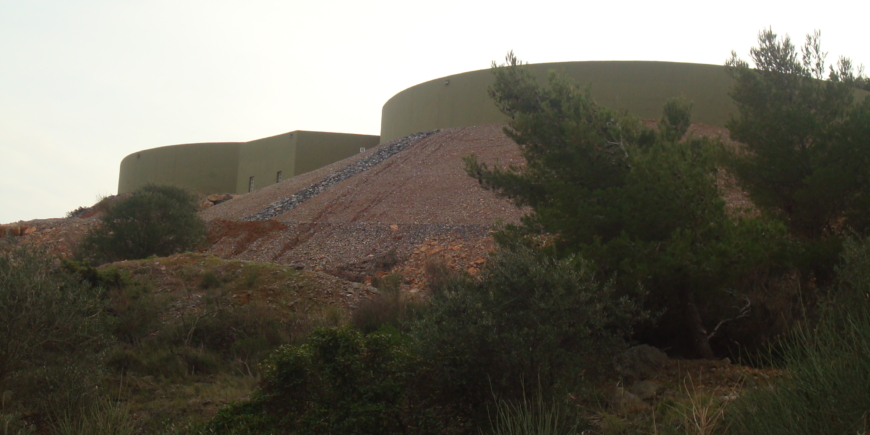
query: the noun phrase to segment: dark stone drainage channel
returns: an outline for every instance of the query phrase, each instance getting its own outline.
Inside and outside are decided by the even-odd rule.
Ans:
[[[414,134],[402,138],[397,141],[382,147],[370,155],[327,176],[321,180],[299,191],[291,196],[275,202],[259,212],[245,217],[242,221],[261,221],[273,218],[290,210],[328,189],[338,183],[370,169],[406,148],[412,144],[437,132],[438,130]]]

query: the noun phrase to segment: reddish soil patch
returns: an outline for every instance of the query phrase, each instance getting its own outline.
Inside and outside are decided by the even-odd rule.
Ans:
[[[251,244],[264,237],[275,232],[287,229],[285,224],[275,221],[270,220],[264,221],[235,221],[217,220],[209,223],[208,234],[208,242],[211,244],[216,244],[226,239],[231,239],[235,247],[234,248],[231,255],[238,255],[245,251]]]

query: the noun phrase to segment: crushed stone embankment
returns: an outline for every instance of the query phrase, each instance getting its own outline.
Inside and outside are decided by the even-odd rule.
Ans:
[[[205,210],[202,215],[209,221],[214,243],[209,252],[219,256],[256,261],[267,261],[358,277],[366,265],[388,253],[398,258],[397,266],[406,272],[412,286],[421,279],[423,264],[436,256],[457,268],[474,270],[493,245],[488,235],[494,223],[516,223],[525,211],[479,186],[478,181],[465,173],[462,157],[474,153],[482,160],[507,165],[520,165],[522,161],[517,145],[504,135],[498,125],[444,130],[410,141],[401,152],[393,153],[378,163],[341,180],[273,216],[271,220],[255,222],[239,222],[249,215],[242,210],[264,209],[292,198],[301,191],[364,161],[367,156],[359,156],[286,181]]]

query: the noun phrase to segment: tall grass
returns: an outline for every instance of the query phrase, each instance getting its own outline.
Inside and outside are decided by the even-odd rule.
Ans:
[[[547,402],[539,392],[530,400],[523,394],[522,400],[517,401],[497,400],[494,415],[490,415],[491,435],[572,435],[577,433],[580,425],[580,420],[576,412],[553,400]]]
[[[736,434],[788,434],[792,435],[865,434],[870,430],[870,335],[870,242],[866,239],[862,241],[850,240],[844,246],[843,264],[837,272],[842,284],[834,301],[825,307],[823,316],[815,327],[803,327],[784,343],[782,361],[787,375],[770,388],[760,388],[750,391],[733,405],[729,412],[730,432]]]
[[[60,417],[54,427],[51,435],[131,435],[135,433],[135,425],[128,406],[108,400],[94,402],[88,407],[82,409],[78,415],[66,414]]]
[[[709,394],[703,394],[696,392],[692,392],[686,387],[688,398],[686,403],[678,404],[673,408],[678,416],[679,426],[684,429],[681,432],[687,435],[711,435],[723,433],[724,418],[727,402],[717,398],[716,395],[719,391],[714,391]]]

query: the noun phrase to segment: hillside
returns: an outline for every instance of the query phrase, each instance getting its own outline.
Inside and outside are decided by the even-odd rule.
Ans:
[[[279,344],[299,342],[313,327],[347,323],[355,314],[380,307],[378,295],[398,285],[402,299],[426,289],[426,265],[436,260],[475,276],[480,271],[494,245],[490,231],[500,223],[516,223],[526,211],[484,189],[464,171],[461,157],[474,153],[483,161],[507,166],[523,164],[518,146],[504,135],[499,124],[437,131],[399,139],[323,168],[204,209],[199,213],[208,223],[210,245],[199,252],[109,264],[99,267],[104,276],[124,276],[122,286],[109,292],[111,314],[119,319],[114,332],[120,339],[106,353],[107,374],[99,382],[108,385],[124,384],[123,398],[139,433],[148,433],[163,425],[205,420],[230,401],[247,398],[257,382],[256,364]],[[750,368],[723,361],[693,361],[665,358],[658,370],[645,381],[622,386],[606,381],[595,382],[600,402],[576,402],[603,433],[620,433],[611,425],[646,425],[651,414],[683,425],[683,407],[700,406],[698,412],[721,413],[721,405],[780,374],[775,370]],[[30,221],[4,226],[4,231],[19,236],[23,242],[46,246],[52,253],[68,257],[87,230],[100,221],[98,204],[74,217]],[[745,195],[724,175],[719,182],[731,210],[749,205]],[[728,137],[723,129],[695,124],[689,134]],[[379,278],[394,272],[402,281]]]
[[[501,132],[501,126],[493,125],[439,131],[411,143],[403,150],[364,171],[331,186],[289,210],[281,212],[269,220],[242,221],[274,203],[289,197],[367,158],[389,143],[354,157],[243,196],[203,211],[202,215],[209,223],[213,244],[208,252],[218,256],[258,261],[268,261],[325,271],[359,280],[369,263],[388,254],[397,262],[413,259],[406,272],[413,277],[422,264],[421,252],[444,252],[454,267],[473,270],[491,247],[487,234],[494,222],[517,222],[524,211],[481,187],[478,182],[465,174],[461,157],[473,153],[485,160],[509,165],[521,163],[518,147]]]
[[[381,145],[349,158],[205,209],[200,214],[209,223],[210,243],[207,253],[223,258],[275,263],[324,272],[358,282],[387,265],[406,275],[408,289],[422,288],[426,283],[422,269],[428,258],[441,257],[453,268],[476,273],[493,243],[488,234],[494,225],[517,222],[526,211],[484,189],[464,171],[461,157],[474,153],[483,161],[507,166],[523,164],[518,146],[505,136],[501,124],[434,131],[426,137],[409,136]],[[49,219],[21,222],[14,225],[30,227],[24,240],[47,246],[65,257],[100,214],[88,213],[81,218]],[[735,187],[729,178],[723,177],[720,182],[730,209],[740,209],[750,205],[744,193]],[[729,143],[726,129],[693,123],[688,134],[720,137]],[[386,148],[401,146],[391,154],[383,155]]]
[[[484,189],[464,171],[461,157],[474,153],[483,161],[507,166],[523,164],[518,146],[503,133],[501,124],[438,131],[424,138],[415,139],[403,150],[359,173],[327,187],[325,182],[403,138],[312,172],[304,174],[204,210],[201,215],[209,222],[212,245],[207,252],[220,257],[273,262],[318,270],[361,281],[374,261],[388,255],[406,277],[411,289],[423,285],[421,270],[427,258],[440,255],[453,268],[476,273],[492,243],[487,234],[495,223],[517,223],[525,211]],[[721,183],[730,207],[737,208],[749,205],[745,195],[724,177]],[[688,134],[721,137],[728,143],[727,130],[694,123]],[[287,203],[299,204],[292,208],[276,209]],[[272,213],[256,216],[270,209]]]

